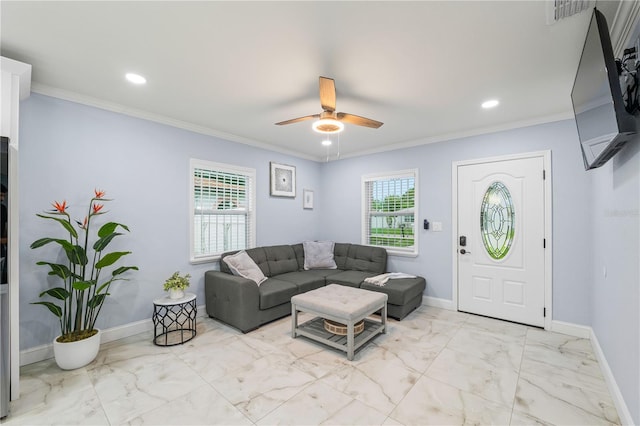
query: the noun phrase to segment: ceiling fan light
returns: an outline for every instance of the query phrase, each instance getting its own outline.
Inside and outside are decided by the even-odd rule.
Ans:
[[[344,128],[344,124],[337,120],[329,118],[324,118],[326,119],[321,119],[314,122],[312,126],[313,130],[320,133],[332,134],[341,132]]]

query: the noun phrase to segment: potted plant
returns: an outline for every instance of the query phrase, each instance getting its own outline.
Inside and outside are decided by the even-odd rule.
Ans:
[[[94,218],[104,214],[104,203],[112,200],[104,199],[105,191],[95,190],[95,195],[90,200],[87,214],[82,221],[72,221],[66,201],[53,203],[54,210],[36,216],[59,223],[64,232],[66,238],[44,237],[30,244],[33,250],[51,243],[58,244],[66,256],[64,263],[56,263],[40,261],[36,264],[49,267],[49,275],[57,277],[63,283],[40,293],[40,297],[52,299],[32,303],[45,306],[59,321],[61,333],[54,341],[54,353],[56,361],[61,368],[68,369],[79,368],[91,362],[97,354],[100,344],[100,331],[94,327],[112,283],[123,280],[122,275],[131,270],[139,270],[136,266],[114,266],[122,257],[131,253],[130,251],[115,251],[104,253],[113,239],[123,234],[119,230],[129,231],[127,226],[114,222],[107,222],[100,227],[95,236],[90,233]],[[108,276],[107,268],[113,268]]]
[[[191,277],[189,273],[181,277],[178,270],[172,276],[165,281],[164,286],[164,291],[168,291],[170,299],[178,299],[184,297],[184,290],[189,287],[190,283],[189,280]]]

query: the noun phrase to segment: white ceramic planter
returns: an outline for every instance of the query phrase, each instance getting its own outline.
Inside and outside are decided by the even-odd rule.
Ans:
[[[169,298],[172,299],[179,299],[184,297],[184,290],[178,289],[170,289],[169,292]]]
[[[54,354],[56,362],[61,369],[67,370],[71,370],[83,367],[93,361],[97,355],[100,347],[101,337],[101,332],[98,328],[98,332],[92,337],[75,342],[63,343],[56,342],[57,338],[53,341],[54,349]]]

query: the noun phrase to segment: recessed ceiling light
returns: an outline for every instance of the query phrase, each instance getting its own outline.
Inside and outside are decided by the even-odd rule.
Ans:
[[[487,109],[495,107],[499,104],[499,101],[495,99],[491,99],[493,100],[488,100],[484,102],[481,104],[482,108]]]
[[[332,141],[327,139],[321,142],[323,146],[328,146],[332,145]]]
[[[125,77],[130,82],[136,84],[144,84],[146,83],[146,79],[142,76],[134,73],[127,73]]]

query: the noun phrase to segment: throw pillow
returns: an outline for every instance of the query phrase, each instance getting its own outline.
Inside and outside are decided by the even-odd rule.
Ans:
[[[223,260],[229,267],[233,275],[240,276],[254,281],[258,286],[267,279],[267,278],[259,267],[251,257],[244,251],[241,251],[236,254],[224,257]]]
[[[303,242],[304,256],[304,270],[315,269],[338,269],[334,259],[334,242],[326,241],[314,242],[309,241]]]

